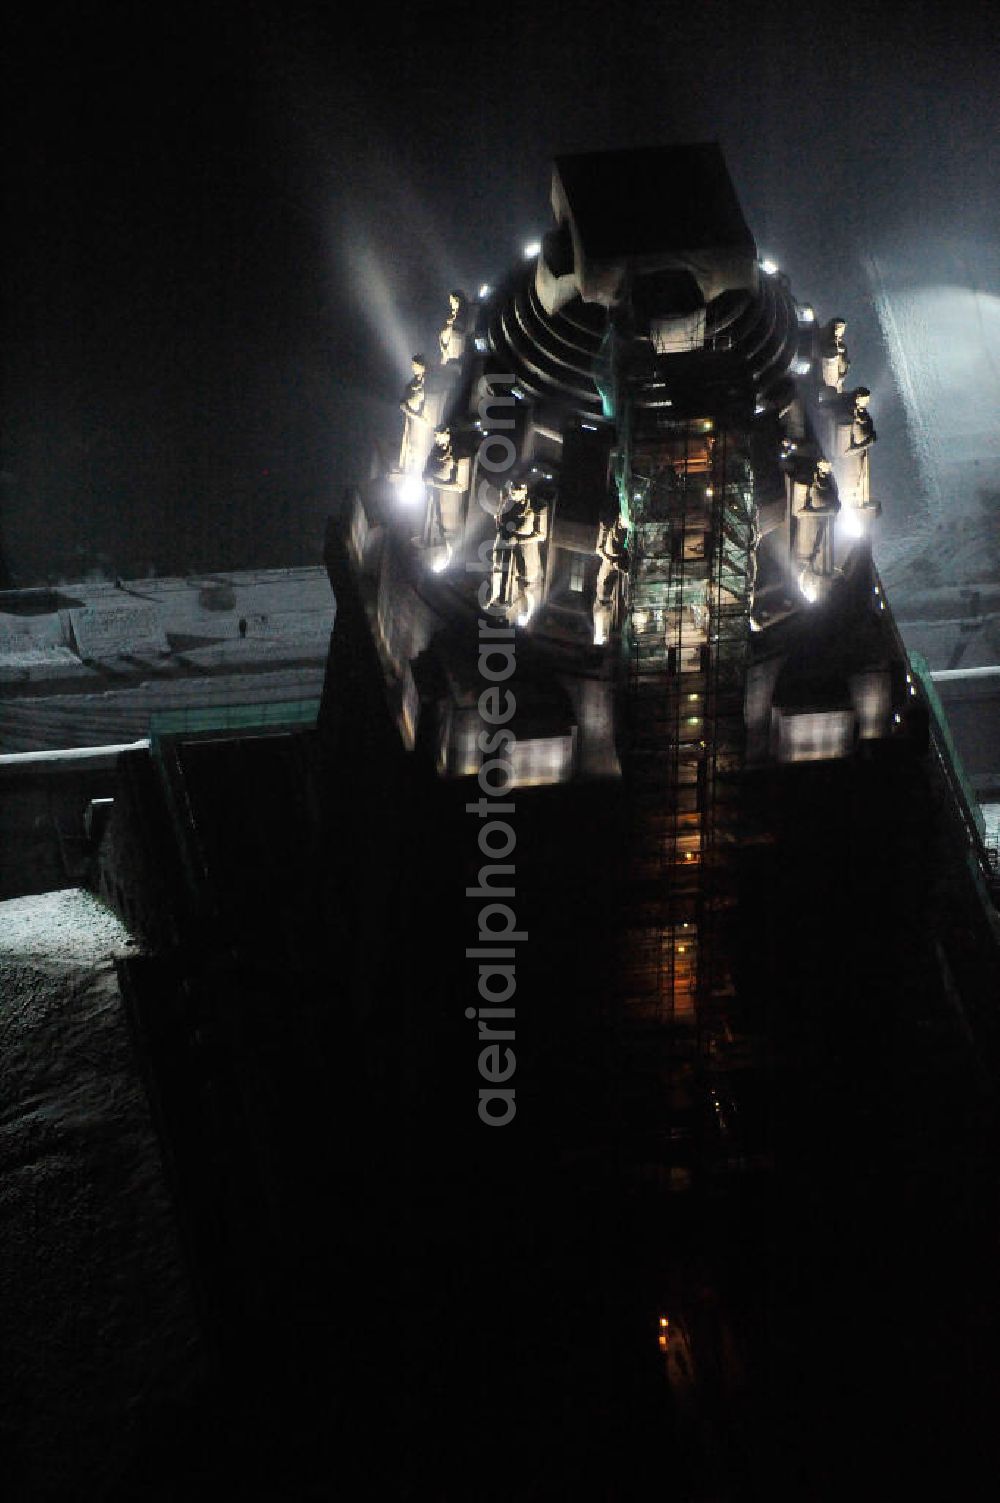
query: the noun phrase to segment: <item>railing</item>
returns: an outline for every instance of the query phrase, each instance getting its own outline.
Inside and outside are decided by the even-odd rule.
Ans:
[[[919,652],[909,652],[890,612],[891,627],[897,648],[921,689],[929,713],[932,743],[955,799],[982,874],[987,877],[995,875],[997,870],[987,847],[985,823],[981,807],[966,772],[927,662]],[[881,599],[887,599],[879,574],[872,561],[872,572]]]
[[[947,716],[933,681],[928,664],[920,653],[915,652],[909,655],[910,667],[922,690],[929,710],[937,749],[954,792],[962,808],[964,817],[981,850],[985,853],[985,823],[981,808],[964,768],[960,754],[953,739]]]

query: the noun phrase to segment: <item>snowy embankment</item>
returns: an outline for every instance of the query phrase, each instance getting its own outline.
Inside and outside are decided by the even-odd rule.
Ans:
[[[890,593],[904,606],[911,592],[1000,582],[1000,253],[994,245],[957,246],[944,242],[939,245],[898,246],[890,253],[868,258],[872,293],[890,365],[902,402],[922,493],[908,509],[906,532],[879,539],[875,552]]]
[[[198,1385],[201,1363],[197,1330],[154,1134],[129,1043],[113,959],[134,944],[117,918],[89,894],[71,889],[0,903],[0,1195],[4,1228],[0,1249],[0,1317],[4,1357],[0,1379],[6,1497],[57,1500],[106,1496],[168,1412],[182,1406]]]

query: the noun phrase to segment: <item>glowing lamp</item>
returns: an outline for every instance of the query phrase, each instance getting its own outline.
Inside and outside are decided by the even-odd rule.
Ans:
[[[397,492],[400,500],[406,505],[416,505],[425,501],[426,489],[423,482],[417,476],[405,475],[399,478],[396,483]]]

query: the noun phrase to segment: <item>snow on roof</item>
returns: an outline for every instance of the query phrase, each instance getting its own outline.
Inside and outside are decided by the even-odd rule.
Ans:
[[[208,573],[158,579],[95,581],[66,587],[77,603],[47,612],[37,612],[37,591],[8,592],[0,596],[0,682],[32,682],[42,678],[77,677],[87,672],[86,663],[142,672],[143,666],[174,664],[195,668],[233,659],[235,664],[308,658],[325,659],[336,607],[325,569],[319,567]]]
[[[38,681],[50,678],[85,677],[92,673],[69,648],[61,646],[24,647],[7,650],[0,649],[0,683],[15,683],[19,681]]]

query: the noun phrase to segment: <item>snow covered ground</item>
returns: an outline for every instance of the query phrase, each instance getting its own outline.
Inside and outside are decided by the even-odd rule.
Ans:
[[[91,894],[78,888],[0,902],[0,964],[41,961],[83,965],[102,963],[134,947],[134,939],[116,915]]]
[[[178,578],[83,582],[60,587],[58,608],[41,614],[27,613],[16,595],[6,597],[0,606],[0,681],[19,682],[69,671],[86,676],[89,664],[121,668],[129,663],[165,667],[170,662],[197,664],[265,660],[277,663],[324,649],[334,622],[335,605],[326,570],[321,567],[210,574]]]
[[[113,961],[116,954],[135,951],[131,937],[117,918],[86,892],[71,890],[0,902],[0,1209],[4,1227],[0,1245],[0,1406],[5,1496],[18,1500],[71,1500],[105,1497],[167,1413],[183,1407],[199,1384],[202,1367],[198,1333],[156,1142],[131,1051]]]
[[[0,750],[11,753],[130,741],[149,735],[151,716],[158,711],[319,700],[336,606],[325,570],[318,567],[214,574],[187,578],[88,583],[60,588],[60,607],[42,614],[18,614],[18,598],[7,597],[0,615]]]
[[[905,234],[873,230],[866,262],[869,290],[883,341],[885,364],[873,384],[873,408],[881,397],[886,421],[874,414],[882,435],[873,456],[873,493],[889,503],[875,531],[875,553],[891,605],[908,650],[922,654],[934,672],[960,754],[975,774],[975,786],[994,791],[1000,783],[1000,670],[1000,615],[1000,244],[959,216],[947,229],[928,220],[919,233]],[[984,809],[991,838],[997,838],[996,805]]]
[[[910,590],[1000,582],[1000,247],[993,243],[927,238],[902,242],[869,257],[870,284],[892,374],[902,401],[908,440],[916,460],[921,493],[912,497],[902,524],[880,529],[876,552],[889,592],[903,603]],[[878,494],[879,450],[875,450],[873,493]]]

